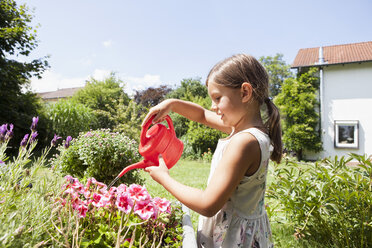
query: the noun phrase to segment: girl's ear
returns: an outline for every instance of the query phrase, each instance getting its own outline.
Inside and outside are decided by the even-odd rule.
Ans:
[[[241,92],[242,102],[249,102],[251,100],[253,93],[253,89],[251,84],[246,82],[244,82],[241,86]]]

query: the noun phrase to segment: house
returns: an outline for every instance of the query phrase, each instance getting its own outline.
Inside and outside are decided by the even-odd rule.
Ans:
[[[69,88],[59,89],[55,91],[37,93],[38,96],[42,98],[45,102],[49,103],[53,103],[59,101],[57,100],[62,99],[70,97],[79,90],[83,88],[84,87],[75,87],[73,88]]]
[[[372,41],[367,42],[300,49],[291,67],[301,72],[311,67],[315,67],[319,68],[320,83],[319,95],[320,109],[320,115],[321,119],[320,124],[323,146],[323,151],[316,154],[308,152],[305,153],[305,158],[310,159],[315,159],[338,156],[342,156],[352,153],[372,155]]]

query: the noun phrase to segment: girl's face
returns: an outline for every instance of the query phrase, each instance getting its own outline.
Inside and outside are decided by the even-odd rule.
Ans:
[[[245,107],[242,101],[242,97],[240,88],[235,89],[224,86],[213,82],[208,82],[208,92],[211,98],[212,102],[211,110],[217,113],[217,115],[220,115],[222,120],[224,124],[229,126],[234,127],[238,124],[243,117],[246,112]]]

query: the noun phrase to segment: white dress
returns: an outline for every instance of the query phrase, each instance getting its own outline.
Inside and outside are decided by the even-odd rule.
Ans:
[[[247,247],[262,248],[273,247],[270,225],[265,208],[264,200],[269,159],[272,148],[268,135],[256,128],[250,128],[233,135],[243,132],[249,132],[256,138],[260,146],[261,154],[261,161],[258,170],[251,176],[243,178],[239,185],[223,208],[214,217],[208,217],[200,216],[197,235],[198,247],[210,248],[215,247],[233,248],[234,247]],[[224,151],[231,139],[231,136],[225,139],[220,139],[212,159],[210,172],[208,184],[222,157]]]

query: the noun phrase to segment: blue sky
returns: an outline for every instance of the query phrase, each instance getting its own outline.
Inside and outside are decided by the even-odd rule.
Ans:
[[[38,31],[39,47],[31,54],[33,58],[50,55],[49,61],[51,68],[46,72],[41,80],[32,79],[32,87],[35,92],[50,91],[63,88],[83,86],[86,80],[91,77],[101,79],[113,72],[126,83],[126,92],[131,92],[165,84],[172,86],[179,84],[182,79],[199,77],[204,81],[212,66],[219,61],[236,53],[248,53],[257,57],[264,56],[273,56],[277,53],[282,53],[286,62],[291,65],[299,49],[306,48],[368,41],[372,41],[372,0],[315,0],[311,1],[293,0],[255,0],[220,0],[156,0],[66,0],[62,1],[40,0],[20,0],[16,3],[26,3],[30,8],[34,8],[34,17],[32,25],[40,24]]]

